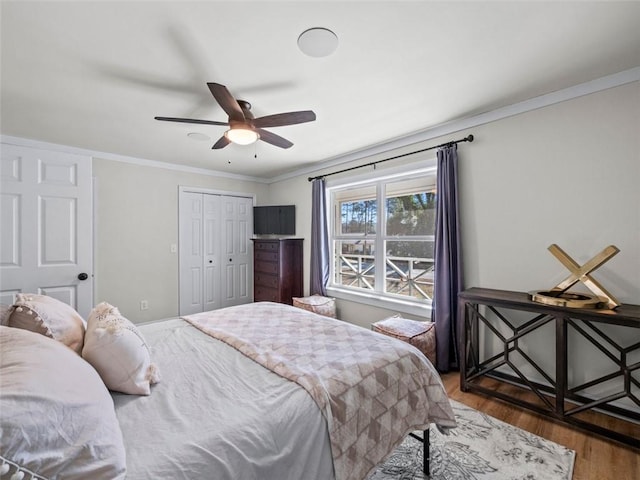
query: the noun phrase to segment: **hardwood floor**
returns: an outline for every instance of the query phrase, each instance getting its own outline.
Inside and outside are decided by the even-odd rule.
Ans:
[[[536,414],[501,401],[473,393],[462,393],[459,388],[459,372],[453,372],[442,375],[444,385],[450,398],[525,430],[572,449],[576,452],[573,480],[640,480],[640,451],[599,437],[580,430],[561,425]]]

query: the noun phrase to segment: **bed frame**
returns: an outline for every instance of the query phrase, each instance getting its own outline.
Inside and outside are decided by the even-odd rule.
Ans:
[[[422,438],[412,432],[410,436],[422,442],[423,444],[423,473],[428,476],[430,476],[430,449],[429,428],[423,431]]]

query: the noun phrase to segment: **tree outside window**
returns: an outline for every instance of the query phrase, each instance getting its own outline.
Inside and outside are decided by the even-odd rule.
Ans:
[[[332,228],[333,262],[332,287],[373,292],[386,296],[392,296],[423,303],[430,303],[433,292],[433,267],[436,193],[435,188],[435,174],[431,174],[391,180],[380,180],[352,187],[335,188],[331,190],[334,215]]]

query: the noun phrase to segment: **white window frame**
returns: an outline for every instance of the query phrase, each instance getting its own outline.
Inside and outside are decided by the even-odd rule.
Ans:
[[[347,188],[380,184],[412,178],[419,176],[437,176],[437,161],[435,156],[419,158],[419,163],[414,163],[397,168],[380,170],[361,175],[327,180],[326,208],[330,250],[330,280],[327,289],[328,294],[337,298],[387,309],[402,313],[406,313],[423,317],[429,317],[431,313],[431,302],[427,300],[418,300],[410,298],[405,298],[401,295],[388,294],[378,290],[368,290],[352,288],[334,283],[335,275],[334,244],[336,237],[334,217],[335,191]],[[386,229],[383,221],[384,215],[378,214],[375,238],[376,245],[375,254],[375,285],[380,286],[385,284],[385,268],[377,268],[384,263],[384,249],[378,247],[390,238],[386,237]],[[379,209],[385,207],[385,187],[377,189],[377,204]]]

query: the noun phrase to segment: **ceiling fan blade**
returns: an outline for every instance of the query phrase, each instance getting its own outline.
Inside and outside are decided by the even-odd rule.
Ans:
[[[304,123],[314,121],[316,120],[316,114],[312,111],[308,110],[304,111],[291,112],[269,115],[257,118],[252,121],[253,125],[258,128],[269,127],[274,127],[290,125]]]
[[[227,138],[227,137],[223,135],[212,147],[212,149],[220,149],[225,147],[230,143],[231,143]]]
[[[234,97],[233,97],[225,86],[217,83],[207,83],[208,86],[212,94],[224,111],[228,114],[230,121],[244,122],[245,118],[244,114],[240,106]]]
[[[211,125],[228,126],[228,122],[222,122],[205,120],[193,119],[180,118],[170,117],[153,117],[157,120],[175,122],[183,123]]]
[[[290,148],[294,144],[288,140],[273,133],[259,128],[255,128],[255,131],[260,135],[260,139],[275,146],[285,149]]]

